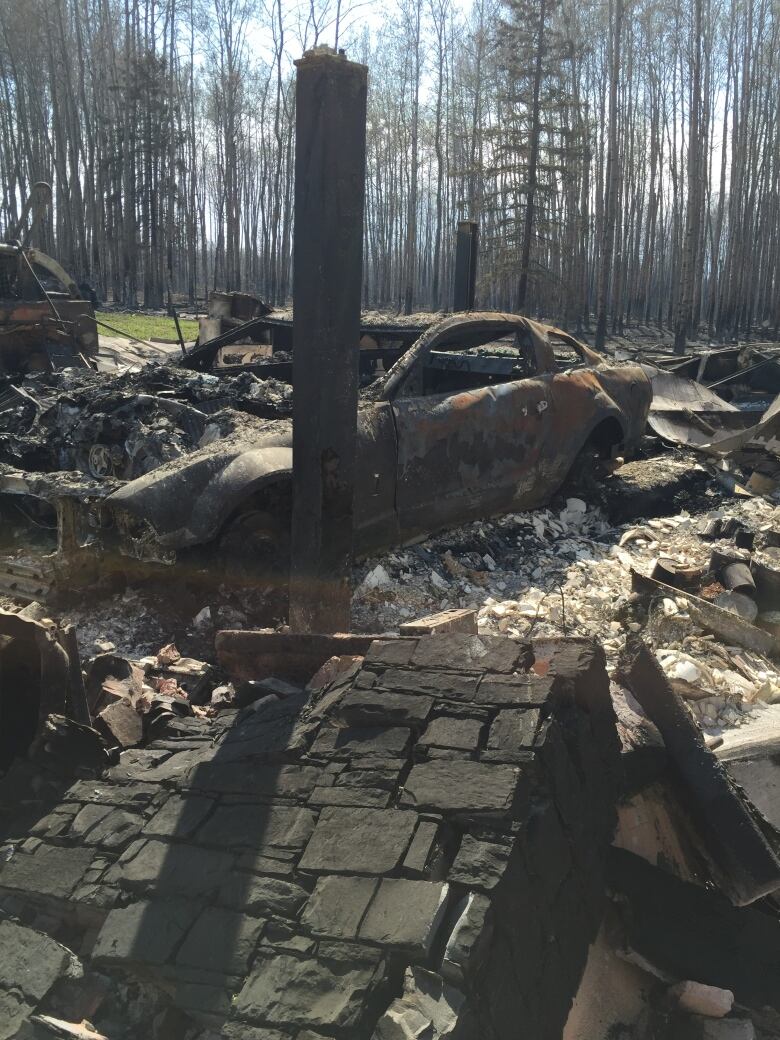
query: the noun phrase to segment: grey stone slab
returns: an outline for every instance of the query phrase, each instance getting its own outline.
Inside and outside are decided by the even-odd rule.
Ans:
[[[76,815],[82,807],[74,802],[66,805],[59,806],[52,812],[39,820],[30,828],[30,833],[40,838],[58,838],[67,833]]]
[[[446,944],[441,970],[443,977],[456,985],[462,985],[467,978],[472,975],[485,952],[490,939],[491,925],[489,921],[490,899],[485,895],[471,892],[467,895],[455,909],[456,920]]]
[[[0,864],[0,889],[20,890],[28,895],[37,894],[66,900],[82,880],[94,857],[95,851],[89,848],[64,848],[42,844],[32,855],[17,852],[8,860]]]
[[[313,806],[348,806],[386,808],[390,800],[390,791],[354,786],[338,786],[334,787],[319,787],[314,789],[308,803]]]
[[[83,803],[93,802],[104,805],[145,808],[160,792],[159,785],[139,782],[126,785],[96,780],[80,780],[73,784],[63,795],[63,802],[77,801]]]
[[[430,951],[438,930],[444,919],[449,888],[447,884],[420,880],[383,878],[359,928],[359,938],[382,946],[401,947],[417,957],[426,957]]]
[[[402,765],[398,760],[394,760],[391,765],[385,764],[367,764],[365,760],[358,760],[350,765],[349,769],[341,774],[336,781],[336,786],[350,786],[374,788],[380,788],[391,792],[395,790],[401,775]]]
[[[539,722],[539,709],[533,708],[525,709],[506,709],[499,711],[490,728],[488,743],[488,749],[514,751],[519,749],[532,747]]]
[[[253,850],[247,851],[239,855],[236,864],[237,870],[258,875],[267,875],[273,877],[288,878],[293,874],[295,867],[296,855],[292,853],[284,853],[280,851],[267,849],[264,854]]]
[[[0,921],[0,988],[20,990],[26,999],[36,1002],[42,999],[59,977],[66,975],[74,976],[77,972],[78,962],[72,953],[48,936],[33,929],[8,921]]]
[[[277,1030],[272,1028],[247,1026],[245,1023],[231,1022],[223,1026],[219,1034],[219,1040],[290,1040],[290,1033]],[[302,1035],[298,1033],[296,1040]]]
[[[413,669],[390,669],[378,679],[381,690],[403,692],[415,695],[428,695],[439,698],[470,702],[474,700],[480,678],[480,673],[470,675],[459,672],[436,671],[417,671]]]
[[[420,638],[418,645],[410,660],[415,667],[426,669],[460,669],[472,671],[510,673],[524,666],[530,657],[529,645],[516,642],[508,637],[449,632]]]
[[[187,779],[188,785],[209,794],[232,793],[272,798],[307,798],[320,778],[320,771],[316,766],[296,765],[272,765],[243,762],[221,762],[218,757],[212,761],[200,765],[191,772]]]
[[[392,692],[384,690],[373,690],[353,689],[346,694],[339,705],[338,715],[351,725],[421,725],[428,717],[433,705],[433,698],[423,694]]]
[[[340,939],[353,939],[357,937],[361,922],[379,883],[377,879],[371,877],[327,876],[318,879],[315,889],[308,901],[301,919],[302,926],[316,935]]]
[[[439,715],[431,720],[419,741],[422,745],[435,747],[459,749],[473,751],[478,748],[483,728],[483,723],[480,719],[445,715]]]
[[[109,777],[117,782],[138,781],[161,784],[179,784],[183,782],[194,767],[199,763],[208,760],[214,753],[214,749],[210,747],[174,753],[134,749],[125,752],[121,755],[119,763],[108,771]],[[129,763],[126,759],[129,755],[135,756]]]
[[[0,990],[0,1040],[10,1040],[15,1037],[25,1021],[33,1011],[33,1007],[22,998],[21,994]]]
[[[407,874],[420,877],[424,876],[435,847],[439,829],[439,823],[432,820],[420,819],[416,828],[413,839],[403,863],[403,871]]]
[[[90,803],[84,806],[76,815],[72,822],[69,834],[74,838],[83,841],[93,828],[113,811],[113,806]]]
[[[238,1016],[252,1022],[283,1026],[322,1027],[328,1030],[354,1028],[361,1020],[367,993],[374,983],[377,970],[372,964],[359,963],[352,967],[333,967],[321,959],[304,959],[288,954],[273,953],[268,955],[259,955],[250,976],[233,1004]]]
[[[299,864],[299,869],[318,873],[383,874],[393,871],[402,860],[410,843],[416,822],[416,814],[397,810],[381,810],[354,808],[326,807],[322,812],[312,837]]]
[[[403,727],[355,727],[341,728],[326,724],[321,729],[310,751],[311,756],[337,754],[344,757],[374,755],[389,757],[403,757],[410,741],[410,731]]]
[[[432,809],[445,812],[480,813],[505,815],[511,811],[515,800],[522,772],[517,767],[498,764],[488,764],[466,760],[438,759],[414,765],[405,784],[404,802],[420,809]]]
[[[552,677],[539,677],[532,673],[516,675],[487,675],[480,683],[476,693],[476,701],[481,704],[529,706],[544,706],[549,698],[554,680]]]
[[[106,882],[133,890],[153,890],[160,893],[175,895],[187,894],[192,895],[202,894],[217,889],[233,862],[233,856],[226,852],[183,845],[165,843],[156,839],[136,842],[107,873]]]
[[[448,875],[449,880],[469,887],[489,891],[502,879],[508,863],[512,846],[480,840],[469,834],[464,834],[460,847]]]
[[[210,845],[222,848],[252,847],[260,850],[270,847],[294,849],[303,849],[312,834],[316,820],[316,814],[310,809],[293,806],[281,806],[258,803],[219,806],[197,832],[196,839],[199,844]]]
[[[244,913],[216,907],[207,907],[197,919],[181,945],[176,958],[177,964],[208,971],[214,971],[232,975],[245,975],[265,924],[265,920],[247,917]]]
[[[309,895],[308,891],[300,885],[274,877],[259,877],[246,873],[233,872],[229,875],[220,889],[218,899],[220,904],[229,908],[258,916],[278,915],[284,917],[295,918]]]
[[[209,813],[215,804],[214,799],[194,794],[186,795],[171,795],[162,806],[146,824],[144,828],[145,835],[149,837],[157,837],[174,838],[182,840],[190,838]]]
[[[370,646],[366,654],[364,664],[371,667],[379,667],[402,666],[408,664],[417,646],[417,639],[395,639],[393,640],[375,640]]]
[[[144,821],[141,816],[128,813],[122,809],[112,808],[110,812],[105,816],[84,836],[83,841],[86,845],[94,845],[110,851],[116,852],[122,849],[139,834],[144,827]]]
[[[168,961],[197,916],[200,908],[197,902],[191,899],[166,900],[157,899],[149,901],[139,901],[126,907],[113,909],[108,915],[99,933],[92,952],[92,960],[97,963],[134,963],[150,965],[161,965]]]

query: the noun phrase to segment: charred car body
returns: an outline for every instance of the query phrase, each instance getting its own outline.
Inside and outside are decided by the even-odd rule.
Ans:
[[[354,540],[356,553],[367,553],[473,519],[540,505],[553,495],[584,451],[608,458],[630,453],[643,433],[651,397],[650,381],[639,366],[614,366],[565,333],[512,314],[473,313],[447,319],[428,329],[388,371],[362,392],[359,406]],[[60,562],[98,549],[104,558],[132,557],[138,560],[171,562],[183,553],[207,549],[246,563],[264,559],[284,568],[289,526],[292,462],[292,429],[289,394],[274,419],[258,405],[269,388],[252,373],[232,378],[253,380],[246,402],[209,415],[204,400],[189,403],[201,415],[203,434],[189,438],[195,447],[127,481],[108,473],[33,472],[5,465],[0,468],[0,493],[46,501],[58,515]],[[230,398],[218,376],[186,374],[220,402]],[[87,458],[110,459],[112,454],[93,450]]]

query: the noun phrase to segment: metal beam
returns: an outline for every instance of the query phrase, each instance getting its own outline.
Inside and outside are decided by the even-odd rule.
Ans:
[[[453,312],[470,311],[474,309],[477,266],[478,244],[478,222],[470,220],[461,220],[458,224],[456,243],[456,253],[454,283],[453,306]]]
[[[348,631],[350,623],[354,477],[356,448],[365,164],[367,68],[327,49],[306,52],[297,64],[294,266],[293,287],[293,492],[290,591],[290,626],[300,632]]]

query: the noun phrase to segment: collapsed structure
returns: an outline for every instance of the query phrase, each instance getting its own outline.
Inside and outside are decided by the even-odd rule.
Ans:
[[[10,547],[1,579],[9,610],[0,610],[0,1040],[513,1040],[520,1032],[537,1040],[750,1040],[780,1036],[780,867],[775,798],[777,734],[729,739],[754,702],[780,700],[778,519],[772,504],[778,469],[772,354],[727,350],[673,363],[662,356],[608,360],[563,331],[514,315],[473,312],[477,225],[460,225],[455,318],[359,316],[365,69],[319,48],[299,62],[295,314],[279,314],[248,294],[217,294],[197,345],[179,359],[108,375],[79,351],[80,368],[54,363],[50,319],[34,322],[43,355],[24,340],[0,395],[0,506]],[[51,613],[98,612],[83,593],[112,597],[116,630],[124,637],[136,588],[161,598],[209,597],[186,626],[152,622],[154,654],[52,620]],[[64,336],[65,318],[20,241],[0,254],[3,270],[28,270]],[[745,496],[742,512],[722,507],[729,494]],[[673,464],[659,452],[660,440],[679,451]]]

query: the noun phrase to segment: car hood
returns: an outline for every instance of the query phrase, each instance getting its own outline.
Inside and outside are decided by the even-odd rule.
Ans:
[[[151,472],[124,485],[106,499],[106,505],[151,524],[161,544],[170,548],[182,548],[206,542],[215,537],[227,519],[246,498],[265,484],[288,477],[292,469],[292,424],[290,420],[278,420],[265,423],[248,423],[234,433],[186,456],[165,464]]]

